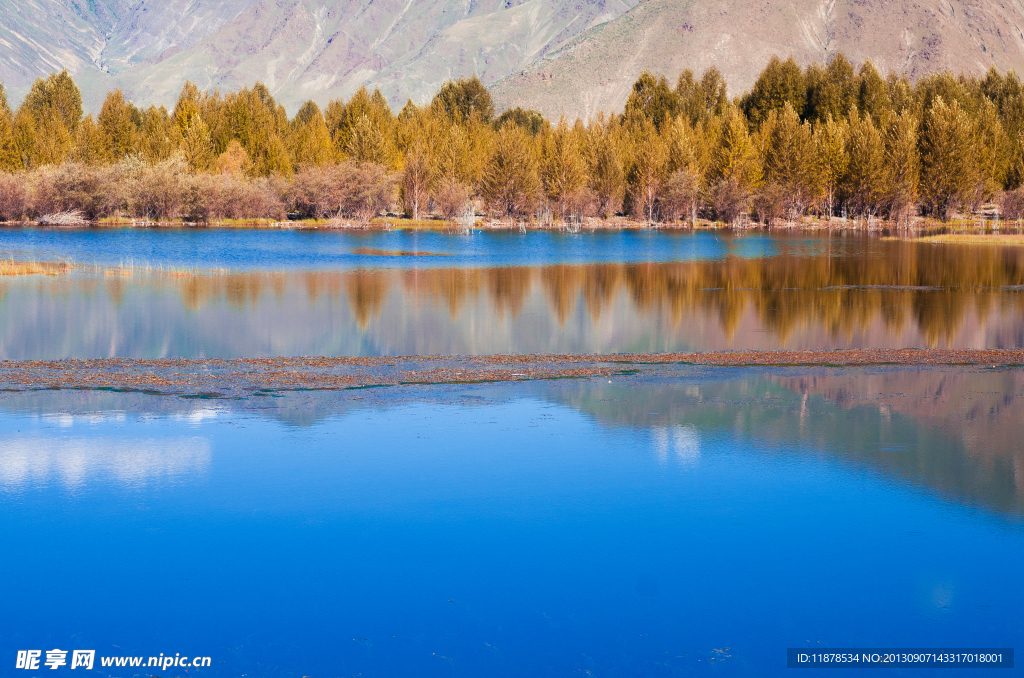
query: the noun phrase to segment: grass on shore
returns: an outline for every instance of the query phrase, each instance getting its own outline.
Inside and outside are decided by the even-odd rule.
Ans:
[[[922,237],[918,241],[925,242],[952,244],[977,244],[1000,245],[1024,245],[1024,234],[1011,234],[977,233],[970,234],[964,233],[949,233]]]
[[[65,262],[16,261],[12,259],[0,259],[0,276],[43,275],[61,275],[71,270],[74,266]]]

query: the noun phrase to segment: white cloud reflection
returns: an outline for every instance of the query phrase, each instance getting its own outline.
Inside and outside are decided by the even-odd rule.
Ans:
[[[56,482],[68,489],[77,489],[94,480],[110,480],[128,486],[140,486],[154,481],[204,474],[209,467],[211,456],[209,440],[201,437],[179,437],[167,439],[130,439],[100,436],[94,437],[55,437],[28,436],[0,441],[0,489],[13,490]]]
[[[652,432],[653,445],[655,455],[660,463],[665,464],[669,460],[670,456],[680,463],[687,466],[694,465],[699,461],[701,454],[700,436],[696,428],[692,426],[675,425],[670,427],[653,427]]]

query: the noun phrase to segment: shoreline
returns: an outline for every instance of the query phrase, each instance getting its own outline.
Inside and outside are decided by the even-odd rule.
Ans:
[[[803,367],[855,368],[860,367],[927,367],[1024,368],[1024,349],[838,349],[832,350],[723,351],[696,353],[657,353],[592,355],[560,354],[541,355],[253,358],[219,359],[74,359],[35,361],[0,361],[0,391],[21,392],[40,390],[97,390],[201,398],[224,398],[271,395],[276,391],[337,391],[380,387],[466,384],[572,378],[657,376],[663,368],[685,366],[698,368]]]
[[[566,233],[636,231],[703,232],[751,232],[865,234],[903,240],[917,240],[957,244],[996,240],[1008,244],[1024,244],[1024,221],[960,218],[944,222],[921,219],[907,225],[882,220],[824,219],[806,218],[794,221],[779,221],[769,224],[754,222],[729,223],[700,220],[695,224],[688,222],[641,222],[626,218],[603,219],[591,218],[576,222],[501,221],[478,218],[470,225],[464,222],[435,219],[414,220],[397,216],[377,217],[366,224],[354,221],[304,219],[277,221],[266,219],[230,219],[213,222],[157,221],[138,219],[101,220],[62,225],[52,225],[37,221],[0,222],[0,232],[5,229],[38,229],[68,231],[130,229],[149,230],[282,230],[344,232],[380,232],[401,231],[464,234],[475,232],[555,232]]]

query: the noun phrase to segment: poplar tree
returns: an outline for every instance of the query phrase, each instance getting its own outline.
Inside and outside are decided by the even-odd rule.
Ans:
[[[535,137],[543,128],[546,123],[544,116],[538,111],[530,109],[524,109],[518,106],[504,111],[494,120],[494,129],[499,129],[507,123],[511,123],[520,127]]]
[[[201,97],[199,89],[193,82],[187,80],[184,84],[175,105],[172,115],[173,120],[181,132],[184,132],[185,127],[188,125],[193,115],[201,115],[200,103]]]
[[[667,145],[655,127],[653,121],[645,119],[628,130],[628,136],[631,152],[628,157],[627,183],[630,212],[637,218],[652,223],[658,220],[657,202],[667,175],[669,155]]]
[[[749,134],[747,121],[739,109],[732,106],[723,120],[717,144],[712,156],[711,165],[712,180],[735,180],[740,187],[747,190],[755,188],[760,184],[762,173],[757,149]]]
[[[438,148],[433,161],[435,165],[435,171],[440,178],[454,180],[467,185],[472,184],[474,179],[471,169],[471,157],[473,153],[472,142],[468,132],[462,125],[452,124],[439,134]]]
[[[974,105],[971,95],[964,83],[947,70],[922,77],[917,83],[915,89],[915,98],[918,111],[927,119],[927,112],[931,110],[939,98],[947,107],[955,103],[964,111],[973,111]]]
[[[764,139],[764,182],[767,187],[783,196],[783,208],[797,214],[801,213],[817,195],[818,175],[814,160],[814,142],[810,124],[801,122],[795,110],[787,100],[780,111],[773,111],[765,122],[763,131]]]
[[[597,200],[597,212],[603,219],[621,210],[624,194],[624,174],[621,156],[613,128],[616,123],[612,120],[606,123],[602,114],[596,117],[588,126],[586,138],[586,156],[588,169],[589,185]]]
[[[972,206],[976,207],[985,201],[990,199],[1002,189],[1008,177],[1011,153],[1010,143],[1001,121],[995,104],[987,98],[982,98],[974,121],[975,135],[974,143],[976,176]]]
[[[70,133],[74,132],[82,118],[83,114],[81,92],[66,69],[58,73],[52,74],[45,79],[39,78],[34,82],[22,105],[38,122],[59,124]]]
[[[948,105],[941,96],[936,96],[925,116],[920,139],[922,167],[921,176],[921,191],[924,202],[929,211],[941,219],[946,219],[950,212],[970,199],[976,184],[975,176],[975,156],[976,130],[963,108],[955,101]]]
[[[106,139],[102,128],[95,121],[91,114],[84,117],[76,130],[74,142],[74,149],[71,157],[75,160],[86,165],[91,165],[103,162],[109,161],[106,152]]]
[[[625,105],[623,116],[624,123],[628,125],[639,124],[646,119],[654,125],[655,129],[660,131],[663,125],[674,117],[678,108],[678,97],[670,88],[667,81],[664,77],[657,77],[645,69],[635,83]]]
[[[563,116],[555,129],[547,128],[541,137],[540,177],[547,197],[554,205],[557,213],[562,219],[570,212],[570,208],[578,193],[585,184],[587,171],[581,140],[576,132],[569,127]]]
[[[525,217],[532,213],[541,186],[531,137],[516,125],[506,125],[497,134],[482,180],[482,193],[490,211],[500,218],[511,217]]]
[[[398,160],[394,140],[394,115],[378,88],[371,94],[362,86],[346,104],[336,100],[329,102],[325,118],[325,122],[335,147],[335,156],[339,159],[350,157],[362,161],[373,162],[395,168]]]
[[[907,224],[912,216],[917,202],[920,173],[920,159],[918,149],[918,119],[912,111],[905,110],[890,122],[884,133],[885,161],[885,188],[887,208],[890,218],[900,224]]]
[[[449,81],[444,84],[432,100],[431,107],[435,112],[445,115],[453,122],[464,123],[472,117],[476,117],[483,122],[489,123],[494,115],[494,105],[489,93],[476,74],[469,78],[461,78],[456,81]]]
[[[103,157],[110,162],[116,162],[138,151],[140,137],[139,124],[141,117],[135,107],[124,99],[123,92],[119,89],[115,89],[107,95],[102,105],[97,121],[103,135]]]
[[[356,123],[352,129],[351,136],[345,148],[345,155],[361,162],[370,162],[392,168],[397,162],[397,154],[390,136],[367,116],[363,115]]]
[[[188,166],[192,172],[204,171],[210,167],[214,154],[210,131],[203,119],[198,112],[192,112],[187,119],[182,120],[178,146]]]
[[[860,111],[876,120],[882,120],[884,116],[892,110],[892,103],[888,85],[870,60],[866,60],[859,70],[857,85],[858,89],[857,98],[857,104]]]
[[[798,117],[802,115],[806,105],[807,88],[803,73],[791,55],[785,62],[774,55],[759,75],[752,89],[741,99],[741,106],[752,125],[760,125],[772,111],[780,111],[788,104]]]
[[[401,196],[408,215],[416,221],[420,218],[421,211],[427,204],[430,195],[436,185],[436,175],[433,160],[433,150],[432,145],[428,139],[416,139],[406,153],[400,183]]]
[[[169,159],[176,149],[177,145],[177,127],[169,115],[165,107],[150,105],[145,111],[141,111],[140,140],[140,148],[144,157],[151,162],[160,162]]]
[[[705,123],[700,121],[694,126],[686,116],[681,113],[673,122],[667,131],[666,138],[668,149],[668,177],[663,192],[664,215],[671,219],[687,214],[695,226],[702,197],[706,188],[706,180],[711,151],[711,140],[705,130]]]
[[[293,166],[297,168],[310,166],[317,167],[334,161],[333,145],[323,116],[318,105],[310,100],[303,104],[291,122],[287,143]]]
[[[885,186],[885,149],[881,134],[869,116],[860,116],[855,108],[849,112],[846,151],[848,158],[847,170],[842,181],[842,197],[854,213],[868,218],[877,214],[884,198]]]
[[[15,119],[15,138],[25,167],[61,163],[72,149],[73,136],[82,117],[81,93],[68,72],[64,70],[59,73],[52,74],[45,79],[39,78],[34,82]]]
[[[291,171],[291,162],[281,135],[287,133],[287,117],[283,107],[278,106],[263,83],[257,82],[252,89],[243,88],[235,96],[230,96],[225,100],[233,138],[239,141],[248,158],[247,174],[254,176],[266,176],[272,173],[282,173]]]
[[[804,116],[810,119],[820,121],[824,120],[829,116],[836,120],[847,117],[848,113],[856,104],[859,88],[852,64],[847,60],[844,54],[840,52],[835,55],[825,67],[815,64],[809,65],[805,73],[805,79],[807,86],[807,110]]]
[[[665,135],[669,156],[668,160],[670,173],[683,169],[690,171],[702,182],[708,170],[712,148],[710,135],[706,131],[706,124],[700,121],[694,125],[683,115],[678,115],[666,130]]]
[[[0,83],[0,171],[14,171],[23,167],[19,156],[14,134],[14,118],[7,99],[6,92],[1,81]]]
[[[360,117],[372,115],[369,94],[365,87],[360,87],[347,102],[334,99],[330,100],[324,115],[326,124],[335,148],[335,154],[339,159],[344,157],[347,153],[346,148],[351,138],[352,129]]]
[[[712,66],[706,70],[699,81],[694,80],[692,71],[686,70],[679,77],[675,90],[678,103],[679,112],[689,117],[693,124],[711,117],[724,115],[729,105],[725,80],[721,73],[716,67]]]
[[[721,123],[716,146],[712,156],[708,185],[710,196],[718,218],[728,222],[735,222],[746,209],[752,192],[760,186],[762,172],[758,150],[749,134],[747,121],[739,109],[731,107]]]
[[[894,73],[890,73],[886,78],[886,82],[891,110],[898,114],[905,110],[912,110],[916,108],[915,96],[913,87],[908,78],[905,74],[898,76]],[[914,110],[915,113],[920,121],[920,111]]]
[[[824,121],[816,124],[814,129],[815,167],[819,174],[825,209],[830,220],[835,213],[836,201],[841,182],[846,173],[849,162],[847,151],[847,128],[844,120],[835,120],[829,115]]]

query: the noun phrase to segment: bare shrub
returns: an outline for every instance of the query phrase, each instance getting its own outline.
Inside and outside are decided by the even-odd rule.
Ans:
[[[563,197],[563,212],[559,215],[562,219],[576,221],[597,215],[599,209],[600,201],[595,191],[586,185],[567,193]]]
[[[342,193],[342,198],[338,216],[353,218],[366,223],[393,204],[395,200],[397,185],[396,177],[382,165],[370,162],[355,162],[351,161],[339,165]]]
[[[41,167],[32,173],[32,210],[37,216],[79,210],[87,220],[95,220],[118,212],[123,200],[124,183],[118,166],[107,165],[97,166],[74,162]]]
[[[67,210],[61,212],[43,215],[38,220],[39,225],[52,226],[60,226],[64,227],[73,226],[80,226],[88,223],[83,213],[79,210]]]
[[[749,199],[747,191],[741,186],[735,178],[721,179],[711,189],[711,201],[715,211],[716,218],[727,223],[737,223],[747,207]]]
[[[211,183],[216,180],[216,176],[205,173],[200,173],[185,177],[180,214],[183,220],[195,222],[206,222],[210,220],[210,198],[212,191]]]
[[[235,180],[242,184],[243,207],[244,218],[251,218],[255,219],[266,218],[280,221],[286,219],[286,212],[285,205],[281,198],[281,191],[272,177],[252,180]]]
[[[268,218],[282,221],[286,216],[285,205],[272,181],[267,179],[249,180],[239,175],[224,174],[216,175],[204,174],[191,177],[186,192],[188,198],[184,205],[185,213],[197,221],[217,221],[225,219],[253,219]]]
[[[337,212],[341,201],[339,188],[338,165],[307,166],[296,174],[287,190],[288,199],[297,211],[306,216],[321,219]]]
[[[759,221],[764,224],[772,224],[781,219],[788,213],[793,214],[796,210],[791,208],[791,200],[785,187],[775,182],[771,182],[761,187],[755,194],[753,198],[753,208],[757,215]]]
[[[31,187],[29,175],[25,173],[12,173],[0,172],[0,221],[14,221],[25,217],[30,209]]]
[[[699,180],[696,174],[688,169],[680,169],[673,173],[665,183],[660,201],[661,205],[661,216],[666,221],[675,221],[681,218],[690,217],[695,224],[701,200]]]
[[[131,210],[134,216],[143,217],[159,221],[176,218],[181,214],[186,192],[187,163],[180,157],[175,157],[144,168],[137,180],[133,182],[130,200]]]
[[[366,223],[383,210],[391,206],[395,200],[397,185],[397,178],[382,165],[366,162],[348,161],[340,164],[305,168],[297,174],[286,191],[289,202],[302,214],[316,218],[338,217],[353,218]]]
[[[1015,220],[1021,219],[1024,215],[1024,185],[1014,190],[1001,192],[997,197],[995,201],[999,210],[999,216],[1004,219]]]
[[[470,187],[453,178],[441,180],[435,190],[433,196],[433,203],[438,214],[447,221],[451,221],[463,212],[470,197]]]

